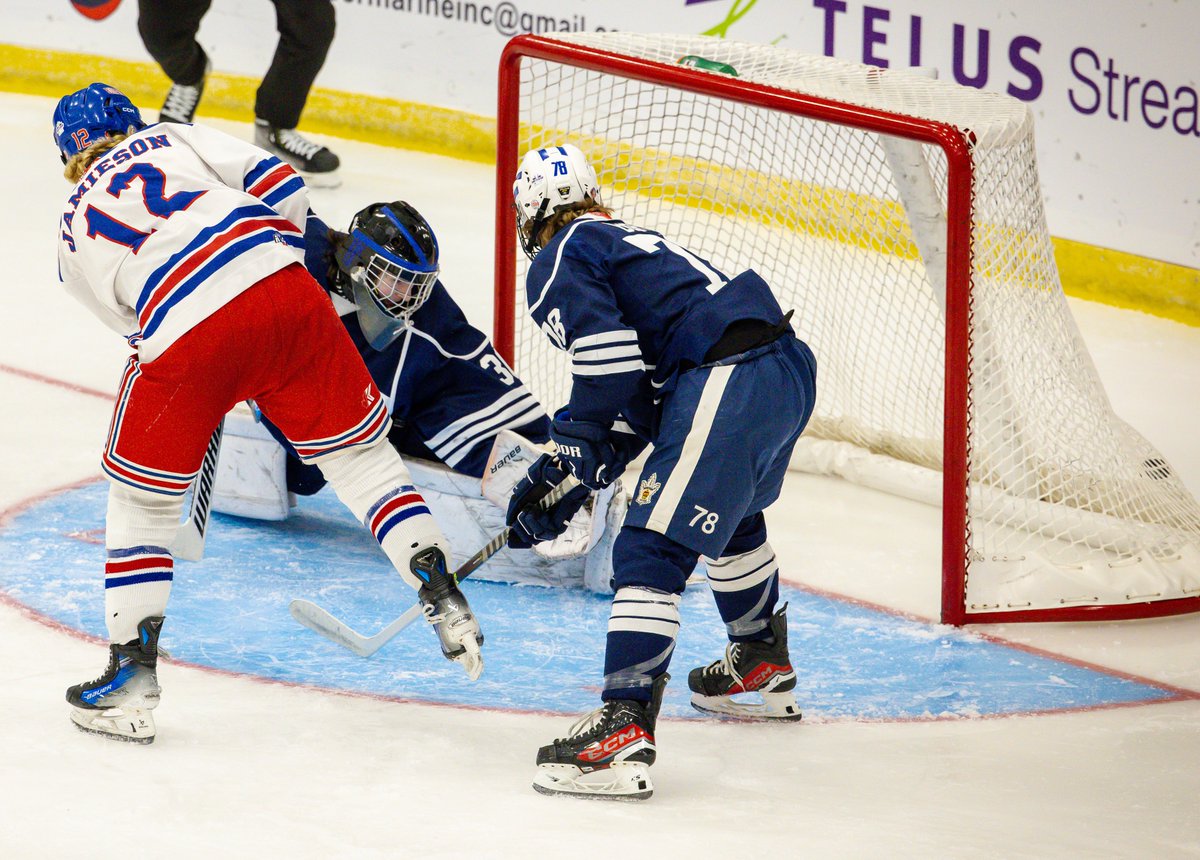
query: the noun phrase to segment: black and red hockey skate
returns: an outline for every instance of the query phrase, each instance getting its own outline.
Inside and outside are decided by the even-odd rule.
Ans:
[[[648,799],[654,792],[648,769],[656,759],[655,726],[668,676],[664,673],[655,680],[649,703],[631,700],[610,700],[572,725],[569,735],[539,749],[537,757],[538,770],[533,782],[534,789],[543,794],[630,801]]]
[[[794,696],[796,677],[787,653],[786,604],[771,617],[770,633],[773,638],[763,641],[730,643],[723,658],[705,667],[694,668],[689,674],[688,685],[693,694],[691,702],[697,710],[749,720],[799,721],[802,717]],[[758,694],[759,702],[733,698],[744,694]]]

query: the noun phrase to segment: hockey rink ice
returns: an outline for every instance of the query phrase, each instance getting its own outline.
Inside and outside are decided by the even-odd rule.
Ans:
[[[440,656],[428,625],[415,624],[369,659],[358,658],[295,624],[286,611],[292,597],[311,599],[372,633],[409,606],[413,596],[330,491],[307,498],[287,522],[266,524],[215,515],[204,563],[178,563],[164,634],[157,740],[144,748],[76,732],[62,696],[67,685],[98,676],[106,662],[102,608],[104,483],[97,462],[126,345],[57,288],[55,223],[68,190],[49,132],[52,99],[0,94],[0,142],[6,273],[0,343],[0,675],[10,699],[0,718],[0,857],[61,858],[120,853],[175,858],[424,858],[797,857],[1200,858],[1200,616],[1103,624],[989,625],[958,630],[938,624],[938,511],[831,479],[791,474],[767,521],[780,560],[802,724],[739,724],[701,716],[688,706],[686,671],[720,656],[722,628],[705,585],[689,586],[658,738],[654,798],[639,805],[541,797],[530,788],[536,750],[596,704],[608,600],[597,595],[472,581],[465,586],[486,634],[484,675],[476,685]],[[443,281],[478,327],[491,331],[494,178],[491,166],[337,140],[343,187],[312,191],[313,207],[339,228],[369,201],[407,199],[429,218],[442,243]],[[1074,299],[1071,304],[1117,413],[1157,445],[1194,493],[1200,492],[1200,329]],[[250,125],[213,122],[247,137]]]

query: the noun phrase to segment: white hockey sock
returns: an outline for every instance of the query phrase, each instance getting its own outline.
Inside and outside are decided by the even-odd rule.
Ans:
[[[112,481],[109,492],[106,524],[105,617],[110,640],[116,643],[126,643],[137,638],[137,625],[146,617],[165,614],[173,577],[173,561],[168,548],[176,533],[184,497],[157,494]]]
[[[410,571],[409,561],[417,552],[436,545],[449,557],[449,545],[412,480],[400,457],[385,437],[368,447],[357,446],[316,461],[341,501],[368,527],[399,574],[415,591],[424,583]]]

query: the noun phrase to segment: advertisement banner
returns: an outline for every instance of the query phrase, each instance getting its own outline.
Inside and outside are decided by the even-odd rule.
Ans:
[[[943,79],[1007,94],[1028,104],[1035,115],[1039,163],[1051,232],[1057,236],[1200,269],[1200,65],[1195,60],[1194,37],[1200,29],[1200,6],[1192,2],[1116,3],[956,0],[554,0],[335,0],[337,35],[317,85],[494,117],[497,61],[506,41],[515,34],[610,30],[701,34],[775,45],[884,67],[933,66]],[[83,16],[66,0],[6,0],[2,38],[15,44],[147,61],[137,31],[137,3],[127,0],[102,21]],[[214,0],[198,36],[219,71],[260,77],[270,63],[276,40],[274,10],[269,0]]]

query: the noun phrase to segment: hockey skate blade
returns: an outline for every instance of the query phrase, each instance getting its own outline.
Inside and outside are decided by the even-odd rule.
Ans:
[[[694,692],[691,701],[692,707],[699,711],[746,721],[771,722],[794,722],[802,720],[802,713],[795,701],[794,695],[790,692],[781,693],[759,693],[761,702],[740,701],[731,696],[705,696]]]
[[[638,801],[650,798],[653,793],[653,786],[649,773],[649,766],[642,762],[614,764],[604,769],[584,774],[574,765],[549,763],[540,765],[532,783],[534,789],[539,793],[550,796],[557,795],[599,800]]]
[[[72,707],[71,720],[80,731],[101,736],[113,740],[144,745],[153,743],[156,735],[156,728],[152,714],[149,710],[112,708],[105,710],[94,710]]]

